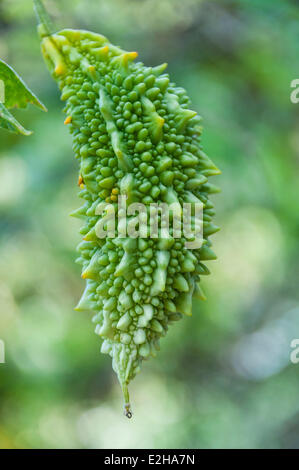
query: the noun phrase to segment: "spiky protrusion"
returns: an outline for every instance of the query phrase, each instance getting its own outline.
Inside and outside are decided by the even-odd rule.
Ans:
[[[79,246],[79,262],[83,265],[82,276],[86,281],[86,288],[76,310],[89,309],[95,311],[96,333],[103,338],[102,352],[110,355],[124,394],[126,416],[131,416],[129,401],[128,385],[140,368],[143,359],[156,355],[160,338],[165,335],[170,323],[180,318],[181,314],[192,315],[192,295],[204,296],[197,285],[201,274],[208,274],[208,270],[200,261],[215,258],[208,236],[219,229],[212,224],[213,205],[208,199],[209,193],[216,192],[215,187],[207,183],[208,176],[218,174],[219,170],[203,152],[200,145],[200,119],[195,112],[188,109],[190,102],[184,89],[176,87],[164,72],[166,64],[152,69],[134,61],[138,53],[129,53],[111,45],[105,37],[91,32],[66,29],[56,34],[42,35],[42,51],[48,67],[59,84],[63,99],[67,102],[65,109],[67,117],[65,121],[73,135],[73,148],[80,165],[79,176],[80,196],[86,203],[72,215],[84,219],[84,225],[81,230],[84,240]],[[118,231],[115,238],[98,239],[95,229],[104,216],[96,211],[101,203],[108,202],[116,206],[117,194],[127,195],[127,202],[141,202],[146,205],[162,202],[202,202],[204,206],[204,230],[205,244],[199,249],[190,251],[185,246],[185,239],[120,238]]]

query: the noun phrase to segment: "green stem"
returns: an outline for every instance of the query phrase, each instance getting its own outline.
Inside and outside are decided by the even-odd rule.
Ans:
[[[39,25],[38,26],[38,31],[41,38],[44,37],[50,36],[54,31],[54,26],[50,17],[43,4],[40,0],[33,0],[34,6],[34,8]]]

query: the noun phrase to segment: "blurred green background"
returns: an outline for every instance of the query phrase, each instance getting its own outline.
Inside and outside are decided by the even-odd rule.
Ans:
[[[71,138],[65,125],[59,94],[41,59],[31,0],[0,0],[0,57],[12,65],[48,107],[47,115],[33,108],[15,113],[34,134],[30,137],[20,137],[0,130],[0,336],[6,343],[6,364],[0,364],[0,447],[9,448],[299,448],[299,366],[290,362],[290,340],[299,337],[298,275],[299,244],[298,178],[299,174],[299,106],[290,102],[290,82],[298,76],[299,4],[293,1],[243,0],[212,1],[198,0],[48,0],[47,6],[58,26],[96,30],[127,50],[139,50],[139,58],[150,66],[167,61],[172,79],[187,89],[195,108],[204,118],[203,143],[206,151],[224,173],[214,181],[223,191],[214,198],[217,211],[216,223],[223,228],[213,239],[218,260],[208,264],[213,274],[202,281],[208,300],[194,304],[193,318],[185,318],[171,328],[156,359],[144,363],[142,371],[130,386],[134,415],[130,422],[123,416],[121,392],[109,357],[100,354],[100,343],[89,315],[73,311],[84,287],[79,268],[75,263],[79,223],[67,215],[81,203],[77,198],[77,166],[71,151]]]

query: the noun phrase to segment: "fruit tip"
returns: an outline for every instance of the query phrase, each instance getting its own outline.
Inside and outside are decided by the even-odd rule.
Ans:
[[[129,419],[131,419],[133,415],[131,408],[131,407],[130,403],[125,403],[124,408],[124,415]]]

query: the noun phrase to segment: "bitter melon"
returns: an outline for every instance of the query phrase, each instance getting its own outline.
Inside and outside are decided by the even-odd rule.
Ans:
[[[106,37],[89,31],[66,29],[56,33],[51,32],[40,2],[35,1],[40,19],[39,31],[43,56],[52,75],[59,85],[62,100],[66,101],[66,120],[73,137],[73,150],[79,162],[79,197],[86,201],[73,215],[85,221],[81,231],[83,239],[78,248],[79,262],[83,265],[82,276],[86,281],[86,288],[76,309],[95,311],[96,332],[103,340],[101,351],[112,356],[112,364],[121,385],[125,402],[125,415],[132,416],[129,402],[128,385],[139,370],[143,359],[156,355],[161,337],[165,336],[169,324],[192,312],[192,296],[205,297],[198,285],[201,275],[210,274],[203,261],[215,258],[208,237],[219,229],[211,221],[214,214],[213,203],[208,199],[211,193],[218,192],[218,188],[208,182],[208,177],[219,174],[219,170],[203,151],[200,144],[201,120],[197,113],[189,109],[190,101],[184,89],[176,86],[165,72],[167,64],[149,68],[140,62],[135,62],[137,52],[127,52],[111,44]],[[103,221],[110,209],[117,206],[118,195],[126,195],[128,204],[134,202],[141,203],[148,209],[152,203],[203,203],[203,243],[200,248],[191,250],[185,247],[186,238],[164,237],[161,228],[158,232],[158,238],[141,238],[123,237],[118,225],[114,237],[99,238],[97,228]],[[106,207],[102,212],[98,207]]]

